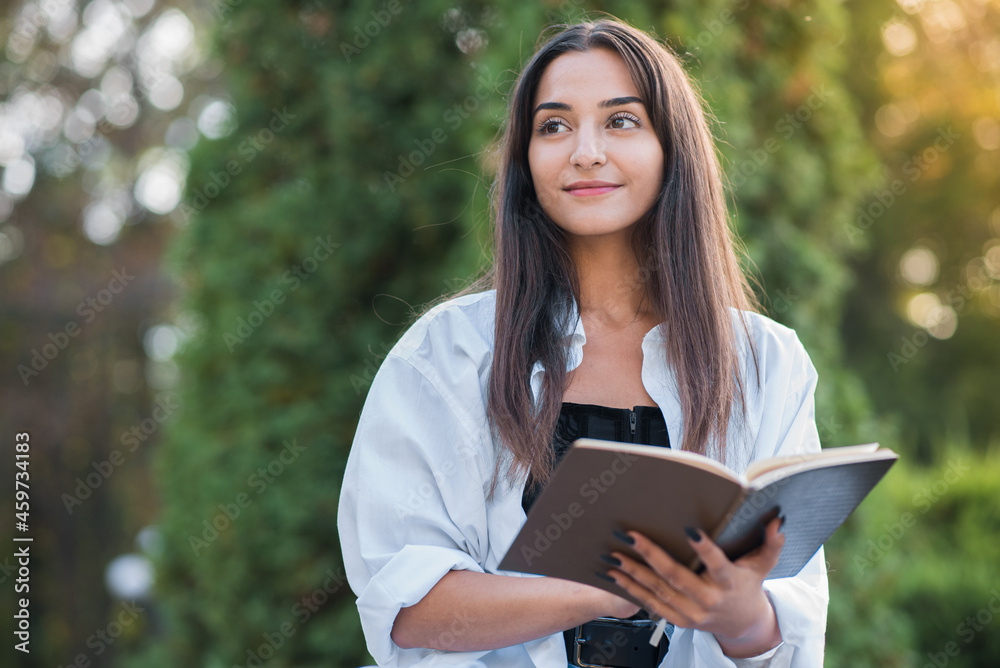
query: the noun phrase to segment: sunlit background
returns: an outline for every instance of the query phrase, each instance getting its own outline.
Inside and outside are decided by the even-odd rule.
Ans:
[[[876,110],[874,120],[882,150],[899,150],[911,145],[913,135],[934,124],[951,123],[956,133],[970,134],[977,150],[968,170],[960,169],[972,181],[962,190],[974,190],[977,182],[999,203],[995,187],[1000,156],[1000,119],[997,114],[1000,85],[1000,39],[988,15],[989,2],[915,2],[899,1],[903,13],[884,23],[880,32],[887,52],[878,59],[878,76],[890,99]],[[948,230],[937,220],[938,236],[916,240],[898,261],[902,301],[908,321],[938,339],[950,339],[959,327],[958,299],[942,301],[940,254],[948,253]],[[989,234],[978,249],[970,244],[968,258],[953,285],[956,295],[975,296],[981,308],[995,319],[1000,313],[1000,205],[989,212],[982,229]],[[903,176],[920,171],[937,181],[956,170],[956,162],[947,152],[957,136],[912,153]]]
[[[219,191],[211,182],[188,184],[192,152],[233,135],[238,116],[224,55],[212,46],[242,2],[158,2],[154,0],[35,0],[7,2],[0,11],[0,329],[2,453],[19,430],[32,433],[32,533],[37,556],[32,583],[38,653],[15,665],[62,665],[130,599],[148,606],[141,623],[124,628],[126,641],[91,664],[111,666],[121,649],[167,632],[156,600],[153,562],[162,546],[153,460],[156,446],[180,414],[175,393],[182,372],[175,358],[202,325],[180,305],[181,286],[163,264],[171,242]],[[897,451],[929,463],[944,442],[983,454],[1000,448],[1000,4],[996,0],[846,1],[839,51],[831,52],[881,176],[861,193],[834,244],[846,250],[845,302],[838,345],[871,406],[873,429]],[[457,57],[472,58],[495,47],[489,35],[526,13],[474,2],[482,21],[469,20],[473,8],[457,3],[440,14],[439,30],[452,35]],[[354,24],[338,21],[344,3],[311,1],[286,10],[309,38],[323,39],[332,59],[354,38]],[[542,2],[548,11],[599,9],[629,15],[611,2]],[[12,516],[12,459],[4,454],[1,510]],[[0,602],[11,611],[14,599],[9,559],[0,566]],[[690,3],[634,3],[636,17]],[[227,55],[252,53],[252,46],[236,44]],[[776,1],[763,3],[777,12],[796,3]],[[477,120],[485,129],[496,119],[482,116]],[[701,26],[686,35],[690,46]],[[407,39],[397,25],[393,39]]]

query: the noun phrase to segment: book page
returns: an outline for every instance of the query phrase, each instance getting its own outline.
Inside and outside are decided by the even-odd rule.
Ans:
[[[792,475],[783,475],[769,485],[755,491],[745,498],[722,532],[715,539],[728,556],[742,554],[761,544],[763,537],[763,523],[780,513],[786,519],[782,530],[787,538],[778,563],[767,578],[794,576],[801,568],[854,510],[897,459],[896,455],[886,451],[868,455],[869,460],[847,461],[842,458],[820,468],[807,468]]]
[[[853,457],[875,453],[879,448],[879,443],[870,443],[861,445],[826,448],[817,453],[783,456],[768,458],[753,463],[746,469],[745,478],[749,481],[755,481],[761,476],[772,471],[802,464],[805,464],[795,470],[800,470],[813,467],[809,464],[814,462],[821,463],[832,458]]]

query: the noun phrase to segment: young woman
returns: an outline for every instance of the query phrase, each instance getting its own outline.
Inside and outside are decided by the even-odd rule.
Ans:
[[[813,397],[817,374],[793,331],[753,312],[753,297],[741,272],[728,225],[718,161],[701,102],[674,56],[650,36],[612,19],[572,26],[545,42],[523,71],[511,98],[495,192],[495,263],[481,290],[436,305],[416,322],[388,355],[371,386],[348,462],[339,511],[339,528],[348,578],[355,593],[369,649],[380,665],[550,667],[581,663],[562,633],[601,617],[626,620],[642,610],[677,627],[652,657],[613,651],[604,655],[611,666],[821,666],[828,596],[822,549],[796,577],[764,581],[784,544],[777,519],[768,525],[763,548],[732,563],[703,532],[691,530],[691,543],[707,567],[696,575],[635,531],[624,537],[645,560],[639,563],[618,552],[610,554],[608,576],[620,586],[621,597],[575,582],[496,571],[498,564],[525,519],[525,511],[568,441],[580,435],[635,434],[643,440],[710,455],[741,471],[756,458],[818,450]]]

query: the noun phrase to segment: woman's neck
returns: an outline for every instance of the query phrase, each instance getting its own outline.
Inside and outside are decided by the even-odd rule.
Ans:
[[[627,234],[584,237],[576,236],[570,239],[569,247],[576,266],[580,290],[580,312],[582,316],[598,320],[613,328],[623,328],[638,320],[648,318],[650,305],[645,293],[647,286],[646,274],[641,271]]]

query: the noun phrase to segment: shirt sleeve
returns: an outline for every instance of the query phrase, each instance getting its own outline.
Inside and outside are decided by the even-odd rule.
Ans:
[[[713,633],[677,628],[662,667],[667,668],[689,666],[696,668],[817,668],[823,665],[827,611],[829,598],[827,573],[824,552],[822,547],[795,577],[764,580],[763,587],[773,605],[783,641],[778,647],[757,657],[736,660],[725,656]],[[760,405],[761,417],[756,437],[753,459],[821,451],[815,419],[815,393],[818,375],[806,352],[792,330],[781,328],[767,332],[758,349],[761,386]]]
[[[452,570],[483,571],[484,552],[487,548],[485,459],[469,415],[459,414],[463,409],[432,370],[420,372],[405,359],[390,353],[377,373],[362,412],[345,472],[338,514],[338,527],[348,582],[358,598],[357,604],[369,651],[380,665],[414,665],[433,650],[399,648],[389,636],[400,608],[417,604],[444,575]],[[471,663],[477,653],[462,653]]]
[[[827,569],[822,546],[795,577],[766,580],[763,585],[773,603],[784,644],[766,666],[795,668],[811,668],[823,665],[827,611],[829,600]],[[815,391],[818,379],[816,370],[797,337],[793,334],[789,346],[792,350],[786,403],[779,419],[774,420],[777,430],[775,456],[780,456],[819,452],[821,448],[815,417]]]

